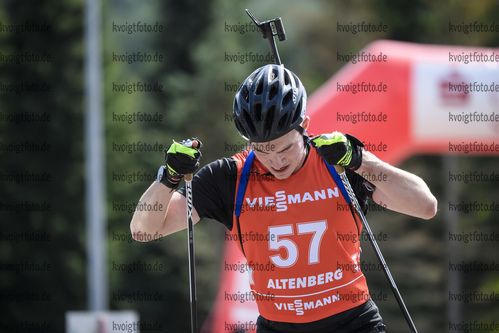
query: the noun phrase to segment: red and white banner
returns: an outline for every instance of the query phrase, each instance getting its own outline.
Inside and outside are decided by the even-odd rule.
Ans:
[[[382,159],[392,164],[397,164],[408,157],[419,153],[456,154],[499,154],[499,49],[454,46],[426,45],[389,41],[377,41],[355,54],[356,58],[345,66],[310,97],[307,113],[311,118],[310,132],[315,134],[326,133],[336,130],[354,135],[366,144],[366,148]]]

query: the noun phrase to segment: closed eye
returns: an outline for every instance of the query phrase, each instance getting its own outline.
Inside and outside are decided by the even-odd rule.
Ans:
[[[292,148],[292,144],[289,145],[283,149],[277,152],[277,153],[281,153],[289,150]]]
[[[269,154],[269,151],[265,151],[259,148],[258,144],[254,144],[252,148],[253,150],[258,152],[262,154]],[[277,154],[285,152],[291,149],[293,145],[294,144],[290,144],[284,148],[276,153]]]
[[[253,148],[253,150],[258,152],[262,154],[267,154],[269,153],[260,149],[256,146],[251,147]]]

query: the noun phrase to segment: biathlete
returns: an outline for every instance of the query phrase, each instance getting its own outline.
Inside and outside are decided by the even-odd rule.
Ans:
[[[387,164],[363,148],[362,142],[353,136],[336,132],[314,136],[306,135],[311,120],[306,114],[307,93],[298,77],[282,65],[266,65],[253,72],[240,87],[235,96],[233,110],[235,125],[241,136],[247,140],[250,148],[229,158],[222,158],[208,164],[199,170],[192,180],[194,224],[205,217],[222,222],[234,237],[248,262],[271,269],[250,268],[250,287],[254,294],[260,315],[257,321],[257,332],[304,332],[311,333],[334,332],[386,332],[386,327],[375,304],[370,298],[366,280],[360,268],[360,246],[358,241],[362,227],[347,204],[339,188],[339,181],[325,164],[343,166],[364,213],[369,199],[392,210],[424,219],[430,219],[436,214],[437,202],[426,184],[420,177]],[[196,149],[175,142],[165,152],[166,164],[160,168],[157,179],[140,198],[141,203],[162,203],[165,210],[135,211],[131,223],[131,231],[135,239],[138,233],[168,235],[186,228],[186,209],[185,188],[177,189],[184,175],[195,172],[199,168],[200,141]],[[386,175],[380,181],[374,177],[369,182],[359,175],[381,174]],[[242,237],[251,233],[253,235],[266,235],[263,242],[260,237]]]

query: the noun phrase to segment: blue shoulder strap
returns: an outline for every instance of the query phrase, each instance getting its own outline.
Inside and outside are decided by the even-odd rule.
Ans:
[[[341,192],[347,203],[351,202],[350,198],[341,178],[334,167],[334,165],[332,166],[327,164],[325,160],[323,158],[324,163],[328,169],[333,178]]]
[[[255,155],[253,151],[251,150],[248,155],[244,164],[241,176],[240,177],[238,189],[236,197],[235,211],[235,215],[239,217],[241,213],[242,205],[244,198],[245,191],[248,183],[249,179],[250,168],[253,162]]]

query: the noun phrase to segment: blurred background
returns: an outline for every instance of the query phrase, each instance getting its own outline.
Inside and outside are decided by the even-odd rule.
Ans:
[[[99,183],[104,186],[105,245],[102,250],[107,278],[104,309],[115,311],[134,310],[143,321],[162,324],[165,332],[186,332],[190,330],[188,267],[186,232],[182,232],[146,244],[130,239],[129,224],[137,201],[154,179],[159,165],[164,163],[162,148],[166,148],[174,141],[198,136],[203,142],[201,165],[233,155],[245,144],[232,123],[232,101],[236,89],[253,70],[270,62],[268,43],[252,28],[244,9],[248,7],[259,21],[282,17],[288,40],[277,44],[282,62],[298,75],[311,94],[347,63],[337,60],[337,53],[356,53],[369,43],[381,39],[431,44],[498,47],[499,33],[449,33],[449,23],[478,22],[499,24],[499,3],[495,1],[402,1],[390,0],[358,1],[207,1],[109,0],[101,4],[102,72],[102,104],[104,177]],[[89,298],[87,236],[85,119],[87,112],[85,98],[85,1],[70,0],[29,2],[5,0],[0,3],[0,304],[0,331],[16,331],[22,323],[34,323],[21,331],[41,331],[64,332],[66,312],[91,310]],[[433,220],[425,221],[387,211],[373,211],[367,215],[373,230],[386,232],[388,241],[379,244],[418,329],[427,333],[458,330],[449,326],[448,303],[459,303],[462,323],[474,321],[489,323],[499,318],[499,276],[497,268],[460,271],[460,294],[485,293],[494,296],[492,300],[452,298],[447,287],[449,270],[448,250],[449,236],[444,221],[449,205],[444,199],[449,186],[449,168],[439,154],[407,158],[399,166],[422,177],[439,201],[439,211]],[[199,323],[204,323],[213,305],[220,276],[224,239],[224,227],[215,221],[206,220],[196,225],[195,234]],[[388,295],[378,306],[391,331],[409,331],[381,271],[367,271],[370,290]],[[493,263],[499,250],[498,241],[461,241],[453,248],[461,263]],[[474,211],[455,215],[459,234],[477,231],[499,234],[498,211]],[[455,200],[493,202],[499,198],[498,182],[471,181],[453,184]],[[491,173],[498,170],[498,157],[458,155],[453,160],[458,173],[478,170]],[[387,24],[387,32],[365,33],[338,33],[336,24],[362,21]],[[153,92],[123,91],[123,86],[139,82],[147,83]],[[122,31],[133,23],[151,26],[152,32]],[[138,260],[155,265],[156,269],[126,269]],[[153,296],[148,300],[132,300],[126,295],[140,292]],[[262,59],[242,61],[239,55],[258,52]],[[364,240],[364,256],[374,262],[370,246]],[[128,56],[139,52],[146,57],[128,61]],[[330,129],[341,131],[341,127],[332,122]],[[26,31],[28,26],[37,27],[35,31]]]

